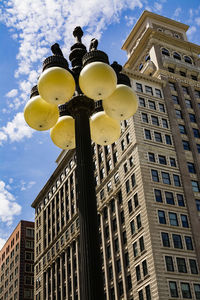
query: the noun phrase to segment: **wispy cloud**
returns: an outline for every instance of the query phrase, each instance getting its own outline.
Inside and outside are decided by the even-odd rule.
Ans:
[[[8,225],[11,225],[15,216],[20,214],[21,212],[21,206],[17,203],[15,202],[15,198],[7,189],[6,185],[4,181],[0,180],[0,220]],[[2,242],[1,240],[0,242]]]
[[[173,18],[175,18],[179,17],[180,13],[181,15],[182,9],[183,8],[179,7],[175,9],[173,16]]]
[[[27,190],[28,189],[32,188],[32,185],[33,187],[36,183],[37,182],[33,181],[28,182],[28,183],[23,180],[20,182],[21,187],[20,190],[23,191]]]
[[[18,90],[17,89],[13,89],[5,95],[7,96],[5,97],[12,98],[16,96],[17,96],[18,92]]]
[[[192,26],[188,29],[187,34],[190,38],[197,30],[195,26]]]
[[[0,238],[0,251],[1,249],[4,245],[6,241],[6,239]]]

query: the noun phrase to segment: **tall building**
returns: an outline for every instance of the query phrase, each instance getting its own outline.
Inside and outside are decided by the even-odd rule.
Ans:
[[[34,234],[34,222],[24,221],[20,221],[15,229],[8,239],[3,247],[0,251],[0,300],[23,300],[34,299]]]
[[[138,93],[139,108],[135,116],[122,123],[122,133],[118,142],[106,147],[93,144],[96,189],[99,217],[99,232],[101,239],[102,267],[105,286],[105,299],[114,300],[124,299],[137,300],[200,299],[200,212],[200,117],[200,84],[198,83],[200,68],[199,60],[200,46],[188,42],[186,32],[189,26],[150,12],[144,11],[122,47],[127,51],[128,59],[123,70],[130,77],[133,89]],[[75,177],[76,161],[75,151],[63,151],[57,159],[58,166],[31,206],[35,207],[36,235],[35,252],[36,256],[35,267],[35,299],[80,299],[79,290],[79,250],[78,245],[79,227],[76,200],[76,181]]]

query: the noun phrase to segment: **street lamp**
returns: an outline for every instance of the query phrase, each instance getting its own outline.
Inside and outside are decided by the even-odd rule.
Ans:
[[[67,60],[63,56],[58,44],[54,44],[51,48],[53,55],[44,60],[43,67],[43,72],[39,78],[37,86],[32,89],[31,98],[26,105],[24,111],[24,117],[29,126],[37,130],[46,130],[50,129],[50,134],[53,142],[59,147],[63,149],[72,149],[76,147],[77,167],[76,169],[78,193],[77,203],[79,212],[80,234],[80,300],[103,300],[104,296],[103,279],[102,275],[98,226],[97,217],[97,209],[91,145],[91,138],[95,142],[101,145],[106,145],[111,144],[120,138],[120,121],[131,117],[136,111],[138,106],[138,102],[135,94],[130,86],[130,80],[125,74],[121,73],[122,67],[115,62],[110,67],[108,57],[104,52],[97,50],[97,39],[92,39],[88,53],[81,41],[83,34],[81,27],[76,27],[73,34],[76,39],[75,43],[71,48],[71,52],[69,56],[73,69],[69,69]]]

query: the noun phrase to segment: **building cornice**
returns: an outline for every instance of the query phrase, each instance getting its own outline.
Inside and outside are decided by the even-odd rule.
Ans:
[[[123,68],[123,73],[130,77],[130,79],[135,79],[148,81],[154,83],[160,84],[164,86],[166,85],[166,82],[165,81],[158,78],[147,75],[144,74],[138,71],[134,71],[127,68]]]
[[[136,24],[133,28],[131,32],[124,43],[122,47],[123,50],[126,50],[129,45],[140,28],[144,22],[148,17],[154,20],[161,21],[159,22],[165,23],[169,25],[175,26],[177,28],[184,30],[185,32],[188,30],[189,26],[185,24],[179,22],[168,18],[160,15],[155,14],[151,12],[145,10],[140,17]]]

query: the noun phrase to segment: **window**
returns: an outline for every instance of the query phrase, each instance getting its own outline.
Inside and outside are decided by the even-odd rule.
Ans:
[[[150,162],[155,162],[155,157],[154,153],[148,153],[148,157]]]
[[[161,142],[162,144],[162,138],[161,133],[155,132],[154,133],[155,141],[157,142]]]
[[[132,188],[134,188],[136,184],[135,174],[132,174],[131,176],[131,180]]]
[[[198,153],[200,153],[200,144],[196,144]]]
[[[165,260],[166,266],[167,271],[173,272],[174,270],[173,260],[171,256],[165,256]]]
[[[143,92],[142,84],[138,83],[136,83],[136,90],[139,92]]]
[[[166,119],[162,119],[162,127],[164,128],[168,128],[168,121]]]
[[[184,125],[179,124],[178,127],[179,125],[179,130],[181,134],[186,134],[186,130]]]
[[[139,204],[138,197],[138,194],[136,193],[133,198],[134,200],[135,209]]]
[[[182,140],[182,142],[184,150],[190,151],[190,145],[188,141]]]
[[[137,225],[137,229],[139,230],[140,229],[142,225],[141,220],[141,216],[139,215],[141,214],[137,215],[136,219]]]
[[[133,251],[134,257],[137,257],[138,253],[137,242],[134,242],[133,245]]]
[[[155,110],[156,110],[156,106],[154,101],[149,100],[148,103],[150,109]]]
[[[196,201],[195,199],[197,211],[200,211],[200,200],[196,199]]]
[[[136,271],[136,277],[138,282],[141,278],[140,266],[139,265],[135,267],[137,268],[135,269]]]
[[[194,284],[194,290],[196,298],[196,299],[200,299],[200,284]]]
[[[173,54],[173,58],[178,59],[176,60],[181,60],[181,57],[179,53],[175,52]]]
[[[128,202],[128,206],[129,214],[133,211],[132,200],[131,198]]]
[[[180,179],[179,175],[173,174],[174,185],[177,186],[181,186]]]
[[[181,289],[183,298],[191,299],[192,298],[191,293],[190,287],[189,283],[185,283],[181,282]]]
[[[188,87],[184,86],[182,86],[182,90],[184,94],[189,94],[188,89]]]
[[[143,64],[141,63],[139,66],[139,71],[143,68]]]
[[[185,242],[187,250],[193,250],[193,246],[192,239],[190,236],[185,236]]]
[[[170,55],[169,51],[165,48],[162,48],[161,53],[166,56],[170,56]]]
[[[169,281],[170,294],[172,298],[178,298],[179,295],[178,294],[177,285],[175,281]]]
[[[192,74],[191,75],[191,79],[197,81],[197,76]]]
[[[184,56],[184,59],[186,63],[192,64],[192,61],[190,57],[188,56]]]
[[[179,104],[179,101],[178,96],[174,95],[172,95],[172,99],[174,103],[175,104]]]
[[[166,165],[167,164],[166,159],[166,157],[161,155],[158,155],[158,159],[160,164]]]
[[[143,293],[143,291],[141,289],[138,293],[139,300],[144,300]]]
[[[193,133],[195,138],[200,138],[200,134],[198,129],[194,128],[191,129],[193,129]]]
[[[128,179],[125,184],[126,186],[126,193],[129,193],[130,191],[130,183]]]
[[[195,93],[195,97],[200,98],[200,90],[195,90],[194,93]]]
[[[145,259],[142,263],[143,274],[144,278],[148,273],[147,263]]]
[[[161,190],[156,189],[154,190],[155,198],[156,202],[163,202],[162,197],[162,195]]]
[[[182,240],[180,235],[176,234],[172,234],[173,241],[174,247],[174,248],[183,249]]]
[[[174,202],[174,197],[172,192],[165,192],[166,203],[172,205],[176,204]]]
[[[150,130],[145,129],[144,131],[145,133],[145,138],[149,140],[151,140],[151,134]]]
[[[145,249],[144,243],[144,239],[143,236],[139,238],[140,252],[143,252]]]
[[[173,91],[176,91],[176,88],[175,83],[171,82],[169,82],[170,89]]]
[[[135,232],[135,224],[133,219],[130,223],[131,232],[132,236]]]
[[[121,142],[121,150],[124,151],[125,147],[125,143],[123,139]]]
[[[151,170],[152,178],[153,181],[155,182],[159,182],[159,180],[158,171],[156,170]]]
[[[171,145],[172,145],[171,137],[169,135],[165,135],[165,138],[166,144]]]
[[[161,90],[156,88],[155,89],[155,93],[157,97],[162,98]]]
[[[185,215],[181,214],[181,218],[182,226],[186,228],[190,227],[189,226],[188,222],[187,215]]]
[[[185,206],[184,199],[182,194],[177,194],[177,198],[178,204],[179,206],[183,206],[184,207]]]
[[[178,226],[178,223],[177,214],[172,212],[169,212],[169,217],[170,225],[174,226]]]
[[[180,71],[180,75],[184,77],[186,77],[186,72],[182,71]]]
[[[151,300],[151,294],[150,289],[150,285],[148,285],[145,287],[146,299],[147,300]]]
[[[196,118],[194,114],[190,113],[189,114],[189,118],[191,122],[196,123]]]
[[[169,184],[170,186],[171,182],[169,173],[163,172],[161,172],[162,176],[162,180],[164,184]]]
[[[153,96],[153,92],[152,87],[148,86],[145,85],[145,92],[148,94]]]
[[[165,109],[164,104],[160,103],[159,104],[159,108],[160,112],[165,112]]]
[[[131,275],[128,275],[127,278],[127,283],[128,291],[132,289],[132,282]]]
[[[188,162],[187,161],[188,170],[189,172],[195,174],[196,173],[194,163]]]
[[[170,157],[170,164],[172,167],[176,167],[176,160],[175,159]]]
[[[158,126],[159,126],[159,124],[158,117],[154,116],[151,116],[152,124]]]
[[[160,210],[158,212],[159,223],[162,224],[166,224],[165,212]]]
[[[175,113],[177,118],[182,119],[182,114],[180,110],[175,109]]]
[[[192,259],[189,259],[190,268],[191,274],[198,274],[197,263],[196,265],[196,260]]]
[[[186,262],[185,263],[185,258],[181,258],[177,257],[176,260],[177,260],[177,264],[178,272],[185,273],[187,273]]]
[[[187,108],[192,108],[192,104],[190,100],[186,99],[185,98],[185,103]]]
[[[141,97],[139,97],[139,104],[141,107],[145,107],[146,106],[145,101],[145,99]]]
[[[162,241],[162,245],[165,247],[170,247],[170,242],[168,233],[162,232],[161,233]]]
[[[191,182],[192,186],[193,192],[199,192],[199,185],[197,181],[192,180]]]

